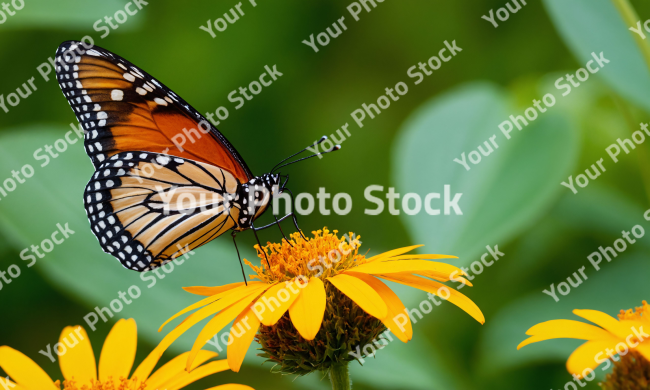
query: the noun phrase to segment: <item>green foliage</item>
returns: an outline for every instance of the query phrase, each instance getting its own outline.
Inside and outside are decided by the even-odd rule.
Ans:
[[[544,0],[544,4],[557,30],[582,66],[592,58],[592,52],[599,53],[603,52],[606,58],[612,62],[600,72],[602,78],[612,90],[646,110],[650,110],[650,96],[647,92],[650,88],[650,73],[641,53],[632,35],[611,0]],[[642,26],[646,18],[640,20]]]
[[[507,254],[461,291],[481,306],[488,322],[482,327],[449,302],[414,323],[414,338],[410,343],[392,342],[361,366],[353,361],[349,368],[355,389],[481,389],[560,388],[571,379],[565,368],[566,359],[580,341],[547,341],[516,350],[527,329],[538,322],[560,318],[577,319],[571,312],[575,308],[603,310],[612,315],[649,298],[648,237],[644,238],[598,272],[588,272],[589,279],[557,303],[541,292],[589,263],[585,257],[602,245],[609,245],[637,223],[649,231],[642,214],[648,208],[647,147],[640,147],[575,195],[559,184],[605,156],[605,148],[621,137],[629,137],[650,111],[650,74],[633,36],[609,0],[547,0],[531,3],[496,29],[479,16],[505,5],[506,1],[450,2],[384,2],[356,23],[350,18],[349,29],[317,54],[300,42],[347,14],[347,2],[259,2],[241,20],[213,39],[198,27],[228,11],[236,2],[153,2],[103,40],[92,24],[124,7],[126,0],[68,0],[62,1],[26,0],[25,8],[0,26],[4,96],[34,76],[39,90],[8,113],[0,112],[0,182],[27,163],[33,166],[36,174],[0,200],[0,271],[15,263],[21,267],[21,276],[0,290],[0,345],[8,344],[28,354],[54,378],[61,377],[57,367],[37,351],[55,341],[62,326],[82,324],[85,313],[106,305],[131,286],[137,286],[143,294],[108,323],[99,322],[91,336],[97,355],[103,338],[117,317],[136,318],[141,342],[140,359],[169,331],[156,332],[160,323],[198,298],[181,291],[181,286],[230,284],[241,277],[236,255],[228,236],[211,242],[153,285],[102,252],[89,228],[80,196],[93,170],[79,142],[43,168],[32,153],[66,134],[73,116],[55,81],[44,82],[36,70],[62,41],[91,35],[97,44],[118,53],[157,77],[203,113],[227,106],[231,116],[218,127],[238,149],[255,173],[265,173],[275,162],[352,120],[349,114],[400,81],[409,82],[409,92],[361,129],[350,126],[352,133],[340,152],[289,168],[291,191],[317,193],[319,187],[352,195],[354,208],[348,216],[314,215],[298,219],[305,232],[326,227],[360,234],[371,254],[410,244],[426,244],[425,252],[459,255],[452,263],[464,267],[479,259],[488,244]],[[425,195],[451,185],[451,194],[461,193],[462,216],[365,215],[364,189],[372,184]],[[246,383],[258,389],[293,388],[326,389],[330,385],[317,374],[295,379],[272,374],[252,346],[240,373],[221,373],[190,388],[203,389],[223,383]],[[455,39],[464,52],[416,87],[407,77],[406,69],[434,55],[443,41]],[[558,103],[523,131],[514,130],[507,141],[497,126],[549,92],[554,93]],[[239,110],[227,100],[228,93],[257,79],[265,65],[275,65],[286,75]],[[594,52],[601,53],[612,62],[565,98],[558,97],[555,80],[584,66]],[[18,256],[22,250],[50,236],[58,223],[68,223],[75,234],[31,268]],[[468,171],[453,160],[481,145],[495,134],[499,148]],[[427,296],[420,291],[392,285],[408,308],[416,308]],[[173,344],[168,357],[191,348],[196,332],[191,332]],[[245,258],[254,257],[252,234],[237,238]],[[635,1],[642,22],[650,16],[647,2]],[[279,232],[270,229],[261,234],[262,241],[279,241]]]
[[[439,253],[452,254],[460,257],[460,264],[467,265],[485,251],[485,245],[505,245],[545,212],[563,188],[556,184],[565,179],[574,167],[579,150],[577,129],[563,116],[550,111],[521,131],[515,129],[508,141],[497,127],[512,114],[519,115],[519,110],[509,103],[507,95],[496,86],[488,84],[472,84],[458,89],[426,103],[408,119],[396,144],[394,156],[394,179],[401,193],[412,192],[423,194],[434,192],[443,193],[443,185],[450,185],[451,193],[462,193],[462,218],[455,215],[433,217],[425,213],[412,216],[404,215],[403,220],[415,242],[424,244]],[[461,153],[467,154],[482,148],[481,162],[475,165],[466,160],[470,171],[453,160],[461,158]],[[490,138],[499,146],[494,146]]]
[[[126,0],[108,0],[83,2],[72,0],[59,0],[55,2],[46,0],[24,0],[25,6],[17,12],[18,17],[12,17],[1,26],[2,30],[12,29],[37,29],[60,28],[79,31],[85,31],[98,20],[103,20],[106,15],[112,17],[117,10],[123,9],[127,2]],[[121,33],[132,31],[142,24],[142,16],[135,15],[128,17],[133,19],[122,25],[113,21],[113,24],[118,25]],[[132,12],[138,9],[133,4],[130,9]],[[74,39],[81,39],[81,35]]]

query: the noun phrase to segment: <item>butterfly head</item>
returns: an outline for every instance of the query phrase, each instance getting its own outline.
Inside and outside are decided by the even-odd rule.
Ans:
[[[266,210],[271,201],[273,196],[281,192],[280,181],[281,175],[268,173],[261,176],[254,177],[248,182],[241,185],[239,201],[239,205],[241,210],[238,223],[241,230],[250,227],[253,221],[262,215]]]

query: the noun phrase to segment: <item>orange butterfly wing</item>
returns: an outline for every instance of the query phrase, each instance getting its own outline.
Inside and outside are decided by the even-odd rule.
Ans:
[[[103,250],[117,258],[125,268],[141,272],[156,268],[208,242],[234,227],[242,211],[236,204],[228,205],[227,199],[238,199],[237,191],[240,187],[234,177],[228,172],[212,165],[176,157],[172,158],[162,154],[142,152],[122,152],[115,155],[101,165],[89,182],[84,194],[84,203],[91,227]]]
[[[228,171],[242,183],[249,181],[253,175],[237,151],[219,131],[197,111],[167,87],[142,70],[119,56],[96,46],[91,48],[84,43],[76,41],[68,41],[61,44],[57,51],[56,75],[62,90],[86,133],[85,148],[96,169],[105,161],[117,153],[128,151],[142,151],[166,154],[213,165]],[[180,144],[178,148],[173,140]]]

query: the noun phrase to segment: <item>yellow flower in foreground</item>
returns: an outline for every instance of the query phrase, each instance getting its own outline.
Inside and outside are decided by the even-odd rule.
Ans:
[[[531,337],[522,342],[517,348],[519,349],[529,344],[549,339],[568,338],[588,340],[571,354],[566,364],[569,372],[579,378],[593,379],[593,370],[601,364],[608,362],[602,369],[607,370],[611,365],[609,359],[616,361],[614,373],[608,376],[608,381],[625,372],[629,371],[627,365],[644,366],[650,382],[650,335],[645,332],[650,331],[650,306],[643,300],[643,305],[635,310],[622,311],[618,316],[618,320],[604,313],[593,310],[573,310],[574,314],[592,322],[598,326],[571,320],[552,320],[534,326],[525,333]],[[638,387],[624,387],[628,389],[635,389]]]
[[[228,369],[227,362],[223,360],[204,363],[218,355],[216,353],[203,350],[199,352],[191,373],[184,370],[184,362],[188,356],[188,352],[178,356],[150,375],[158,360],[150,355],[135,371],[129,380],[129,374],[134,363],[137,344],[137,333],[136,324],[133,319],[126,320],[122,319],[115,324],[103,345],[98,366],[88,337],[84,329],[79,326],[65,328],[61,334],[59,364],[64,377],[63,390],[178,390],[206,376]],[[60,381],[54,382],[45,371],[26,355],[8,346],[0,346],[0,366],[12,380],[0,377],[0,386],[5,389],[22,390],[60,390]],[[253,390],[247,386],[232,384],[214,387],[208,390]]]
[[[234,320],[229,337],[227,356],[232,371],[239,371],[246,352],[258,332],[257,338],[267,358],[279,364],[282,372],[302,375],[317,370],[328,370],[331,366],[345,364],[355,359],[349,352],[368,344],[387,328],[404,343],[412,338],[412,326],[405,307],[397,296],[381,279],[414,287],[440,296],[461,308],[482,324],[485,318],[474,302],[453,288],[449,288],[440,282],[452,280],[472,285],[462,277],[464,271],[449,264],[425,261],[429,259],[453,258],[446,255],[406,254],[419,246],[396,249],[370,258],[358,254],[359,239],[341,238],[325,229],[306,241],[296,232],[291,237],[291,243],[271,244],[263,248],[270,264],[270,270],[260,248],[256,247],[262,260],[261,267],[250,266],[255,270],[258,281],[249,282],[247,286],[242,282],[218,287],[187,287],[186,291],[208,297],[186,308],[169,319],[163,326],[178,317],[193,310],[198,309],[167,335],[159,346],[164,349],[182,334],[202,320],[214,316],[203,328],[196,340],[187,362],[188,369],[200,348],[216,334]]]

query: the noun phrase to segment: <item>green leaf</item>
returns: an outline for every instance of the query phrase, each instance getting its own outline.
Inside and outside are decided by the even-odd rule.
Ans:
[[[650,96],[647,92],[650,88],[650,73],[634,38],[615,7],[610,0],[544,0],[544,4],[557,30],[582,67],[592,58],[592,51],[598,54],[602,53],[611,62],[597,73],[612,89],[625,98],[650,111]]]
[[[392,335],[394,341],[388,343],[385,347],[376,351],[376,357],[366,357],[363,366],[355,362],[350,362],[350,373],[353,383],[361,382],[376,389],[410,389],[414,390],[443,389],[456,389],[461,387],[459,384],[460,378],[445,370],[446,360],[428,341],[423,333],[424,329],[417,329],[417,325],[414,325],[414,339],[405,344]],[[383,345],[383,341],[378,341],[378,345]]]
[[[25,0],[25,6],[16,12],[15,16],[8,16],[7,21],[0,26],[0,31],[9,29],[50,28],[63,28],[67,30],[90,31],[98,20],[102,20],[98,27],[107,27],[114,31],[120,33],[132,30],[138,27],[142,21],[142,17],[139,12],[134,15],[129,15],[124,11],[127,0],[105,0],[99,1],[65,0],[50,1],[46,0]],[[127,16],[127,20],[122,24],[114,20],[115,13],[120,10]],[[113,18],[112,24],[119,26],[114,30],[103,19],[107,16]],[[103,32],[92,32],[91,35],[97,42]],[[137,6],[132,4],[129,8],[131,12],[139,11]],[[80,35],[75,39],[81,39]],[[121,14],[118,18],[122,18]]]
[[[393,153],[394,181],[400,194],[414,192],[423,197],[429,193],[443,193],[444,185],[450,185],[452,199],[455,193],[462,193],[459,203],[463,215],[431,215],[424,212],[412,216],[401,214],[403,222],[410,233],[414,243],[426,244],[425,252],[456,255],[461,258],[453,264],[468,264],[486,252],[486,245],[504,245],[543,214],[547,210],[563,188],[558,184],[567,178],[575,164],[579,150],[579,141],[576,129],[560,112],[550,109],[521,131],[514,129],[508,141],[497,127],[512,114],[519,115],[523,110],[511,107],[504,92],[492,84],[481,83],[467,85],[427,102],[408,119],[401,131]],[[469,153],[480,145],[487,151],[485,144],[494,135],[498,148],[476,165],[469,163],[470,171],[452,160],[461,158],[461,153]],[[433,205],[442,208],[443,198]]]

